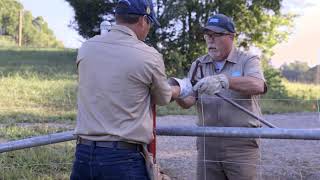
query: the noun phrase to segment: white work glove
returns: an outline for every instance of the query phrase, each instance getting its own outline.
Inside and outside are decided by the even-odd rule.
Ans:
[[[183,99],[193,94],[193,90],[192,85],[190,79],[186,78],[182,79],[171,77],[168,79],[168,83],[171,85],[178,85],[180,88],[180,93],[178,97],[178,98]]]
[[[223,88],[226,89],[230,88],[229,87],[229,81],[227,76],[223,74],[219,74],[219,75],[208,76],[200,80],[193,88],[194,91],[198,91],[198,93],[202,94],[213,95],[220,92]]]

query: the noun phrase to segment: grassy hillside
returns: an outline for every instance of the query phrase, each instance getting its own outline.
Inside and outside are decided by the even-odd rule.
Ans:
[[[75,112],[76,72],[75,65],[74,65],[76,54],[75,50],[39,49],[0,49],[0,122],[32,122],[55,121],[62,119],[67,119],[74,120]]]

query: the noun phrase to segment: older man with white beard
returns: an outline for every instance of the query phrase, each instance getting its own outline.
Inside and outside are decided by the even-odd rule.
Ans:
[[[257,128],[261,127],[260,122],[233,106],[214,95],[217,93],[234,100],[239,104],[248,109],[259,116],[262,116],[258,102],[259,95],[265,93],[267,89],[260,63],[259,57],[238,50],[234,45],[234,41],[236,32],[233,21],[228,17],[222,14],[216,14],[210,18],[203,29],[204,36],[208,49],[208,54],[200,57],[193,62],[188,75],[188,79],[178,80],[181,85],[183,92],[184,84],[188,84],[189,79],[196,85],[193,88],[194,92],[178,99],[177,102],[182,108],[189,108],[196,103],[199,119],[197,125],[202,126],[229,127],[246,127]],[[259,163],[259,143],[257,139],[226,138],[210,137],[200,137],[197,139],[198,161],[198,165],[197,172],[198,180],[208,179],[217,180],[257,180],[257,166]]]

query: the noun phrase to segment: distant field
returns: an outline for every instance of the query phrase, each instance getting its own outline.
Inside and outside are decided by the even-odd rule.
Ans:
[[[284,84],[288,90],[289,94],[289,96],[299,98],[297,99],[311,100],[320,99],[320,82],[317,84],[310,84],[294,83],[285,81]]]

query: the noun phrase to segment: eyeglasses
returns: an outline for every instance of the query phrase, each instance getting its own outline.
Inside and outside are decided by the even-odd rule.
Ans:
[[[228,35],[232,35],[228,33],[205,33],[204,36],[204,38],[208,39],[209,37],[211,39],[224,36]]]

